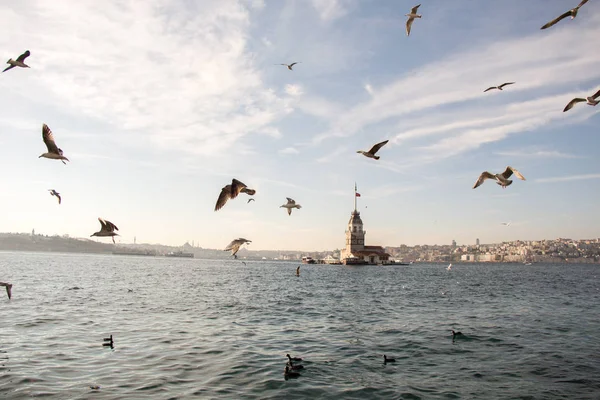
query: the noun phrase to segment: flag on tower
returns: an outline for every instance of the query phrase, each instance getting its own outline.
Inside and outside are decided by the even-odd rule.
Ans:
[[[361,194],[357,192],[355,193],[356,197],[361,197]]]

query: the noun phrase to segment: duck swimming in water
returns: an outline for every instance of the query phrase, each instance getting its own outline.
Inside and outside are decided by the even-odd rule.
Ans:
[[[393,358],[387,358],[385,354],[384,355],[384,363],[392,362],[396,362],[397,361]]]
[[[289,378],[296,378],[302,375],[299,373],[291,370],[288,365],[286,365],[284,371],[284,376],[286,379]]]
[[[288,354],[286,354],[286,356],[289,360],[290,362],[293,361],[303,361],[303,359],[298,357],[292,357]]]
[[[464,336],[461,331],[457,332],[453,331],[455,330],[451,330],[453,336],[453,340],[458,337],[464,337]]]
[[[297,370],[304,369],[304,366],[302,365],[295,365],[291,362],[293,361],[288,361],[288,364],[287,364],[291,370]]]

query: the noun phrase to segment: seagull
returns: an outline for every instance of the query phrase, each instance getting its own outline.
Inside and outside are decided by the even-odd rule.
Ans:
[[[598,90],[594,95],[584,98],[575,98],[570,101],[566,106],[563,111],[564,112],[565,112],[569,110],[577,103],[582,102],[586,102],[588,105],[595,106],[599,103],[600,103],[600,100],[597,100],[598,97],[600,97],[600,90]]]
[[[410,34],[412,24],[415,18],[422,18],[422,16],[416,13],[421,4],[417,5],[412,8],[410,13],[409,14],[405,14],[405,16],[410,17],[407,19],[406,26],[406,32],[408,37]]]
[[[280,208],[287,208],[288,215],[292,216],[291,215],[292,209],[295,208],[300,209],[302,205],[296,204],[294,200],[290,198],[285,198],[287,199],[287,203],[285,204],[280,206]]]
[[[487,88],[487,89],[483,91],[486,92],[493,89],[503,90],[502,88],[505,86],[510,85],[516,83],[514,82],[507,82],[498,86],[494,86]]]
[[[288,69],[292,71],[293,71],[292,67],[297,64],[302,62],[295,62],[291,64],[273,64],[276,65],[282,65],[287,66]]]
[[[53,189],[49,189],[49,191],[52,196],[56,196],[58,199],[58,203],[61,204],[61,198],[60,193],[57,192]]]
[[[9,283],[0,282],[0,286],[4,286],[6,289],[7,294],[9,299],[10,300],[12,296],[12,287],[13,285]]]
[[[505,188],[511,184],[512,184],[512,180],[507,179],[514,173],[520,180],[526,180],[524,176],[520,172],[513,168],[509,166],[507,166],[506,170],[502,173],[497,174],[493,174],[487,171],[486,171],[481,174],[472,189],[474,189],[481,185],[486,179],[495,179],[498,185],[502,186],[502,188]]]
[[[233,255],[235,259],[237,259],[237,255],[236,254],[239,250],[242,245],[246,243],[251,243],[251,241],[243,238],[239,238],[234,240],[228,244],[224,251],[228,251],[231,250],[232,254]]]
[[[376,144],[367,152],[360,150],[356,153],[360,153],[369,158],[372,158],[379,161],[380,157],[375,155],[384,145],[388,143],[389,139],[384,141]]]
[[[221,209],[229,199],[236,198],[241,192],[246,193],[249,195],[253,195],[257,192],[253,189],[250,189],[243,183],[236,179],[232,179],[232,183],[227,185],[223,187],[216,203],[214,212]]]
[[[115,236],[119,235],[114,230],[118,230],[117,226],[110,222],[111,221],[103,220],[102,218],[98,218],[99,222],[101,223],[101,227],[100,231],[93,233],[90,237],[96,236],[101,237],[105,237],[109,236],[112,237],[113,243],[115,243],[114,236]]]
[[[511,222],[510,221],[508,222],[502,222],[501,224],[508,227],[509,225],[510,227]]]
[[[248,199],[247,203],[251,203],[249,202],[254,201],[256,200],[253,198],[249,198],[251,199]]]
[[[542,30],[550,27],[554,25],[563,19],[569,16],[573,19],[576,17],[580,7],[582,7],[589,0],[582,0],[577,7],[574,8],[566,12],[555,19],[549,22],[540,28]]]
[[[16,61],[11,58],[6,63],[11,65],[6,68],[1,72],[5,72],[15,67],[30,68],[29,66],[24,63],[24,60],[30,55],[30,51],[28,50],[22,54],[18,57]]]
[[[53,134],[49,127],[45,124],[43,124],[42,133],[42,137],[48,151],[42,154],[37,158],[45,157],[45,158],[61,160],[65,164],[64,160],[70,161],[63,155],[62,149],[58,148],[55,142]]]

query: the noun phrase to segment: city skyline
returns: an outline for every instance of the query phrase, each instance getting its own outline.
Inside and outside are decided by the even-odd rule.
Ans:
[[[100,9],[94,2],[24,2],[4,5],[0,20],[11,34],[0,39],[6,60],[30,49],[29,69],[15,68],[0,75],[0,104],[7,113],[0,118],[0,141],[7,150],[2,160],[5,172],[0,204],[4,211],[0,232],[31,232],[86,237],[98,230],[98,216],[117,224],[122,240],[178,246],[192,239],[207,248],[223,248],[235,237],[249,238],[256,249],[315,251],[344,247],[346,225],[353,209],[355,181],[360,195],[358,203],[369,243],[383,246],[464,243],[567,238],[584,239],[600,237],[595,201],[599,194],[600,162],[595,154],[600,142],[597,127],[599,108],[579,104],[565,114],[562,110],[573,97],[589,96],[600,88],[596,42],[600,5],[589,1],[574,20],[566,19],[543,31],[540,27],[573,6],[559,0],[489,3],[431,1],[421,6],[409,38],[405,32],[405,16],[415,4],[404,1],[360,2],[352,0],[266,1],[211,0],[200,3],[160,1],[149,4],[106,1]],[[219,212],[212,211],[220,191],[234,177],[258,191],[249,204],[245,195],[229,201]],[[481,171],[502,172],[509,164],[527,177],[504,189],[489,180],[475,190],[471,189]],[[42,123],[49,125],[70,163],[37,158],[45,149],[41,136]],[[377,161],[355,153],[389,138]],[[303,207],[290,215],[280,207],[290,197]],[[510,81],[517,82],[501,91],[483,92],[486,88]],[[47,193],[49,188],[61,193],[62,205]],[[278,64],[297,62],[292,71]]]

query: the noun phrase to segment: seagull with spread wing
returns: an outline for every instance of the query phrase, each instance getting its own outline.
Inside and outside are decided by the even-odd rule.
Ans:
[[[232,183],[227,185],[223,187],[216,203],[214,211],[220,210],[226,203],[229,199],[233,199],[237,197],[241,193],[245,193],[251,196],[255,194],[257,190],[247,188],[245,184],[240,181],[236,179],[232,179]]]
[[[493,89],[503,90],[503,87],[509,85],[516,83],[514,82],[507,82],[497,86],[495,86],[487,88],[487,89],[483,91],[486,92]]]
[[[522,180],[526,180],[524,176],[520,172],[513,168],[508,165],[506,169],[503,173],[493,174],[487,171],[486,171],[481,174],[472,189],[474,189],[481,185],[486,179],[494,179],[498,185],[502,186],[503,189],[512,184],[512,180],[507,179],[514,173],[516,177]]]
[[[40,155],[38,158],[44,157],[44,158],[60,160],[65,164],[64,160],[69,161],[64,155],[63,157],[63,151],[56,145],[53,134],[49,127],[45,124],[43,124],[42,133],[42,137],[45,144],[47,148],[47,152]]]
[[[30,55],[30,51],[28,50],[22,54],[18,57],[16,61],[11,58],[7,61],[7,64],[11,64],[6,68],[1,72],[5,72],[15,67],[27,68],[31,68],[26,64],[25,65],[24,60]]]
[[[0,286],[4,286],[6,289],[7,294],[9,299],[10,300],[12,296],[12,287],[13,285],[9,283],[0,282]]]
[[[569,110],[576,104],[580,102],[587,102],[585,103],[592,106],[596,106],[600,101],[600,100],[597,99],[600,97],[600,90],[598,90],[594,95],[584,98],[575,98],[570,101],[566,106],[563,111],[564,112],[568,111]]]
[[[416,13],[421,4],[417,5],[412,8],[410,13],[404,15],[408,17],[408,18],[406,22],[406,30],[407,36],[409,36],[411,30],[412,24],[415,18],[422,18],[422,16]]]
[[[56,196],[58,200],[58,203],[61,204],[61,198],[60,193],[56,192],[55,189],[49,189],[49,191],[52,196]]]
[[[577,16],[579,9],[580,8],[585,4],[586,4],[588,0],[582,0],[577,7],[574,8],[564,13],[558,17],[542,26],[540,29],[545,29],[550,27],[554,25],[563,19],[570,16],[572,20]]]
[[[273,64],[276,65],[283,65],[287,67],[290,71],[293,71],[292,67],[297,64],[302,62],[294,62],[291,64],[283,64],[285,63],[277,64]]]
[[[280,206],[280,208],[287,208],[288,215],[292,216],[291,215],[293,207],[294,208],[300,209],[302,205],[296,204],[295,200],[294,200],[290,198],[285,198],[287,199],[287,203],[283,205]]]
[[[99,221],[101,225],[101,227],[100,231],[93,233],[90,237],[96,236],[101,237],[112,237],[113,244],[115,241],[114,236],[118,236],[118,234],[114,231],[118,230],[117,226],[115,225],[111,222],[107,220],[103,220],[102,218],[98,218]]]
[[[246,243],[251,243],[251,241],[243,238],[239,238],[234,240],[228,244],[224,251],[231,251],[232,256],[236,259],[237,259],[237,257],[236,253],[239,251],[240,247]]]
[[[369,158],[372,158],[379,161],[380,157],[375,155],[384,145],[388,143],[389,140],[385,140],[385,141],[375,144],[370,150],[366,152],[361,150],[357,151],[357,153],[360,153]]]

